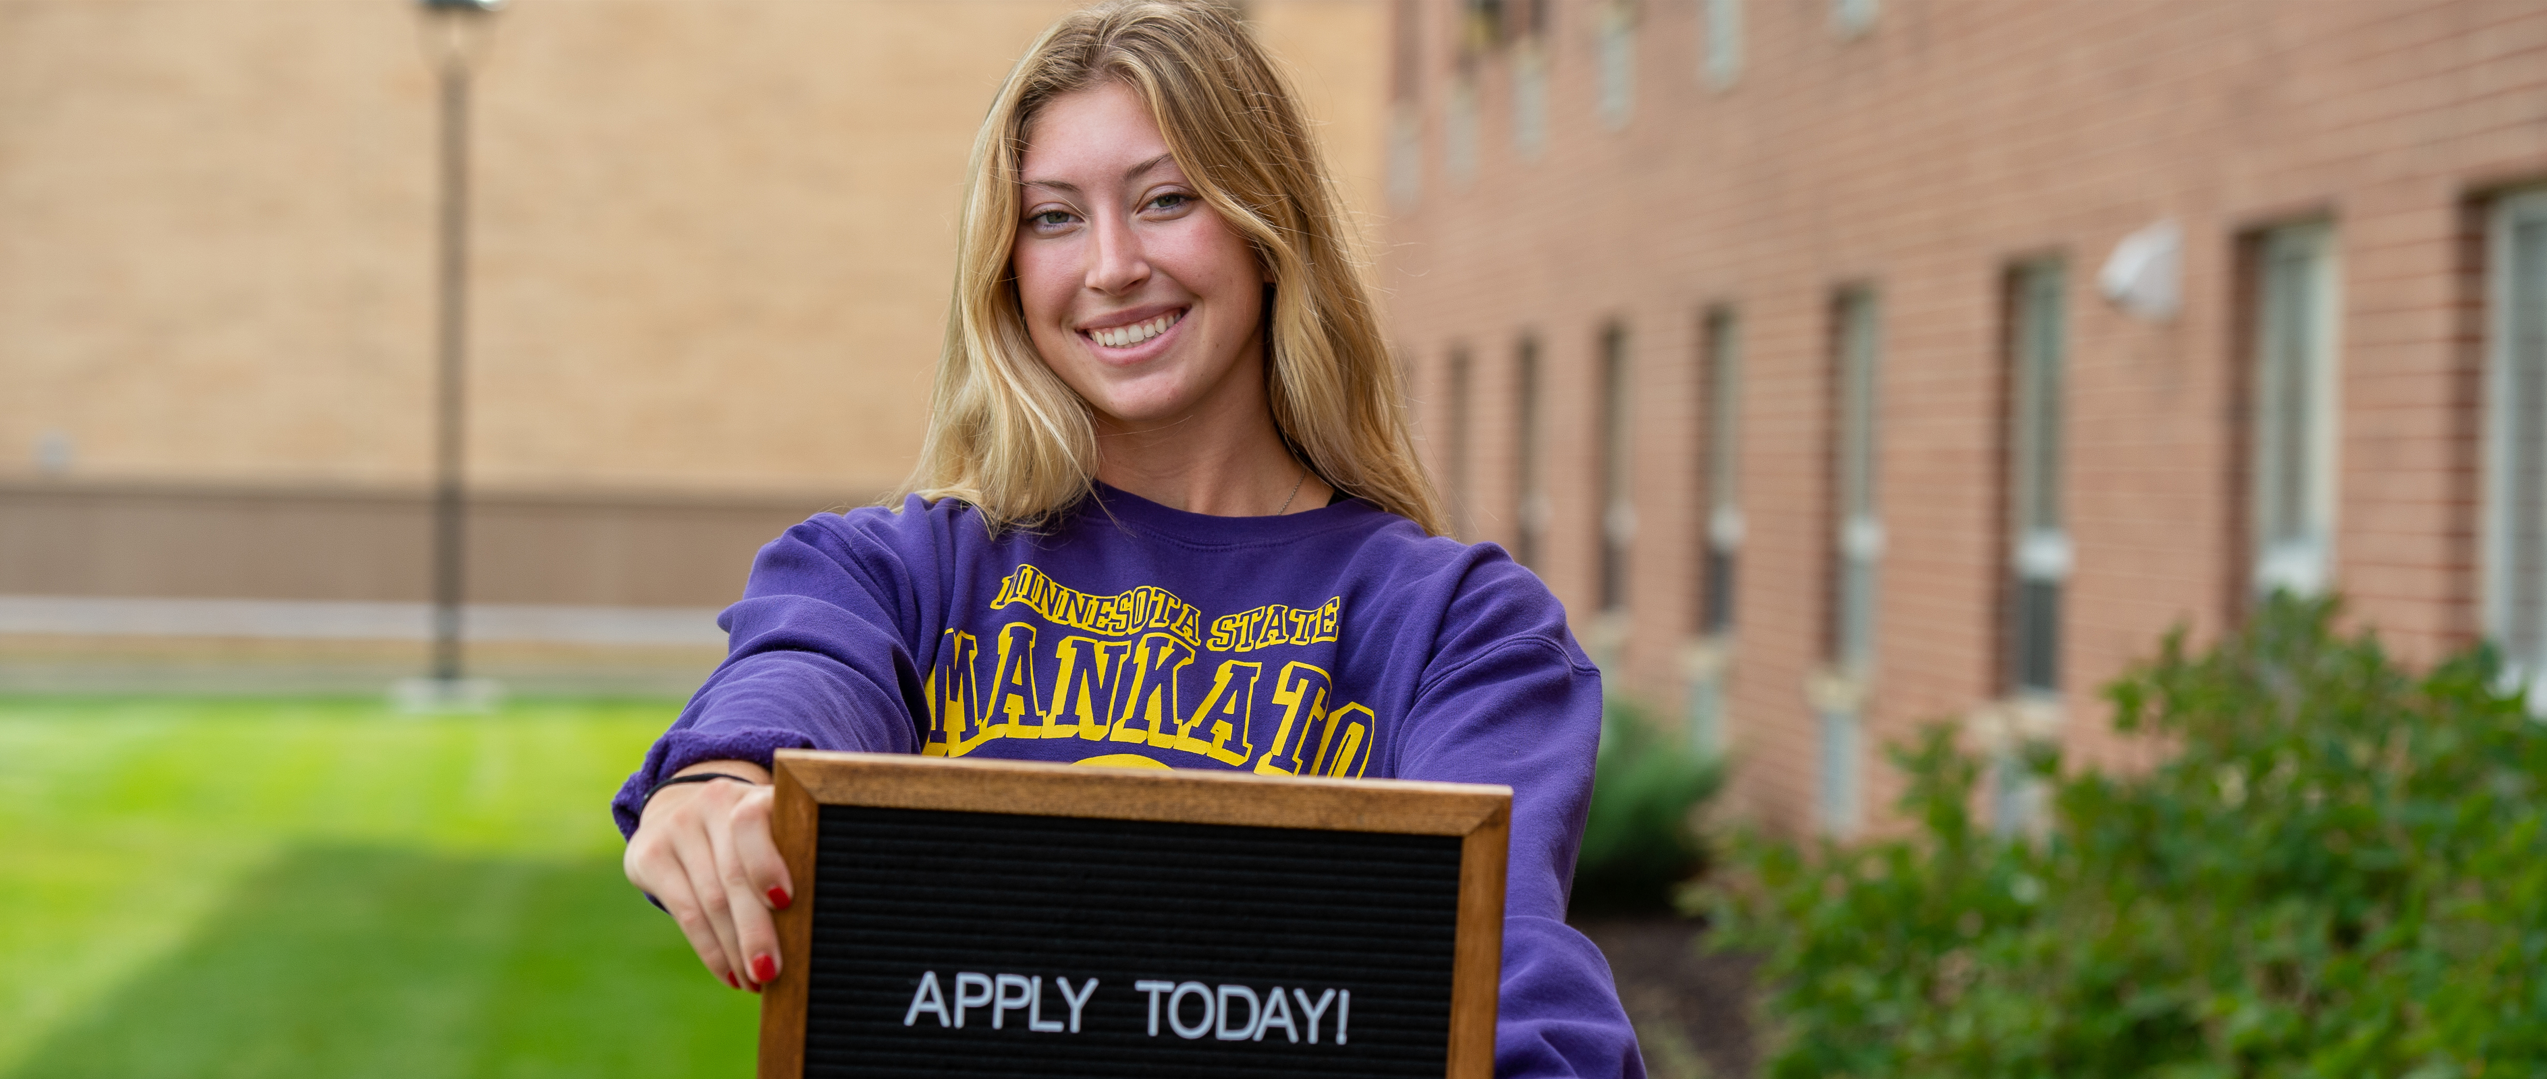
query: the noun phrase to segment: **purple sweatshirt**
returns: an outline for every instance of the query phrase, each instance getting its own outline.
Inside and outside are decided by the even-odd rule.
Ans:
[[[1044,532],[989,535],[978,515],[954,499],[814,517],[761,549],[742,598],[722,615],[731,650],[613,801],[622,833],[634,831],[640,796],[660,778],[703,759],[769,761],[775,748],[802,748],[1504,784],[1514,789],[1496,1072],[1499,1077],[1642,1077],[1642,1063],[1603,956],[1562,918],[1586,809],[1599,730],[1600,680],[1544,584],[1493,545],[1464,546],[1355,499],[1284,517],[1231,518],[1185,513],[1100,485],[1096,497]]]

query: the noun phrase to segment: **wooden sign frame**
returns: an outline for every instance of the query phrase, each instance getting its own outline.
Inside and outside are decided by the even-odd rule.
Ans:
[[[1458,837],[1461,849],[1445,1079],[1492,1079],[1512,792],[1505,786],[1386,780],[1268,776],[1236,772],[1129,768],[780,749],[772,762],[776,788],[771,834],[794,879],[796,902],[774,915],[782,959],[781,973],[763,989],[757,1074],[762,1079],[800,1079],[804,1069],[820,807],[826,805]]]

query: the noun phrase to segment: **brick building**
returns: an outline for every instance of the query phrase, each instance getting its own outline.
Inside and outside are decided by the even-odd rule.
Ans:
[[[605,5],[518,0],[494,17],[472,88],[473,225],[469,349],[470,602],[534,610],[472,622],[550,640],[558,626],[678,614],[710,659],[722,637],[702,613],[732,600],[756,546],[811,512],[861,503],[898,483],[916,457],[944,315],[965,160],[982,114],[1015,57],[1074,0],[870,0],[633,0]],[[416,0],[12,0],[0,4],[0,690],[13,686],[13,656],[103,655],[119,627],[182,636],[420,634],[426,593],[433,415],[436,92]],[[1247,13],[1294,74],[1356,206],[1379,202],[1385,11],[1367,0],[1256,0]]]
[[[2411,661],[2490,634],[2535,670],[2547,664],[2547,7],[2519,0],[2149,0],[2127,4],[1923,0],[1396,0],[1385,273],[1433,457],[1474,537],[1502,541],[1549,579],[1618,685],[1737,757],[1736,808],[1779,829],[1848,832],[1880,821],[1899,788],[1879,749],[1930,718],[1963,717],[1984,745],[2030,730],[2088,759],[2126,760],[2133,750],[2107,734],[2096,688],[2176,624],[2202,638],[2236,622],[2262,588],[2335,589]]]

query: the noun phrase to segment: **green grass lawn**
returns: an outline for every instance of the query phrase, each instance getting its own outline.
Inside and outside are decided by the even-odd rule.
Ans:
[[[675,711],[671,703],[515,703],[493,717],[403,718],[373,701],[0,698],[0,1076],[52,1079],[80,1076],[743,1076],[752,1070],[757,999],[709,980],[669,922],[623,881],[606,800]]]

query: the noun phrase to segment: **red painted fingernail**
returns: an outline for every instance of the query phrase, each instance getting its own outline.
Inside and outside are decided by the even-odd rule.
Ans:
[[[740,981],[730,972],[723,974],[723,978],[730,988],[741,989]]]
[[[792,902],[792,898],[783,887],[772,887],[768,893],[768,897],[775,909],[783,910],[788,908]]]
[[[775,980],[778,970],[775,958],[765,954],[754,956],[750,962],[750,970],[754,980],[764,984]]]

